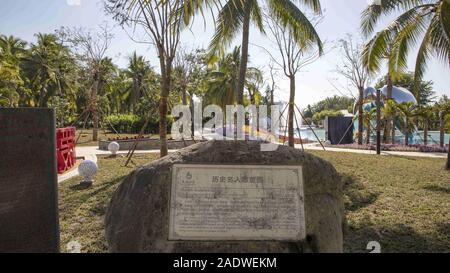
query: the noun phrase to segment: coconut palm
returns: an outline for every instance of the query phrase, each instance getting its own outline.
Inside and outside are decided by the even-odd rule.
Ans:
[[[378,32],[369,44],[369,66],[373,71],[379,68],[381,59],[387,56],[389,59],[389,70],[392,72],[403,70],[407,65],[407,57],[410,51],[423,34],[423,38],[417,56],[415,70],[416,91],[426,69],[427,62],[433,54],[446,64],[450,64],[450,0],[381,0],[367,7],[362,16],[362,30],[365,35],[371,34],[374,30],[381,17],[388,15],[395,11],[404,12],[400,16],[380,32]]]
[[[143,56],[139,56],[135,51],[129,58],[129,63],[128,68],[126,72],[128,76],[132,79],[132,84],[130,92],[129,101],[131,111],[140,98],[145,94],[145,78],[147,77],[151,70],[150,66]]]
[[[23,57],[26,51],[25,48],[26,44],[27,43],[17,38],[12,36],[8,37],[0,34],[0,105],[17,106],[19,98],[19,95],[17,91],[18,86],[23,83],[23,82],[20,76],[20,61]]]
[[[404,143],[405,145],[409,145],[409,134],[411,130],[412,126],[412,118],[414,115],[414,106],[412,102],[405,102],[397,104],[397,108],[401,117],[403,118]]]
[[[41,107],[46,107],[50,98],[55,95],[63,95],[73,91],[73,86],[75,79],[75,62],[70,54],[69,50],[64,46],[59,43],[57,37],[51,34],[44,34],[40,33],[36,35],[37,39],[37,43],[32,46],[29,52],[22,62],[22,68],[26,77],[31,90],[34,90],[34,105]]]
[[[262,5],[266,5],[271,15],[277,17],[284,26],[288,26],[293,29],[294,37],[295,42],[303,43],[307,40],[317,43],[320,53],[322,53],[322,43],[316,31],[314,26],[294,2],[289,0],[267,0],[263,1],[253,0],[227,0],[219,12],[216,22],[216,31],[211,42],[210,47],[210,52],[218,52],[224,47],[229,46],[236,36],[242,32],[241,54],[237,84],[236,88],[237,94],[237,103],[243,105],[245,81],[247,68],[249,39],[250,25],[253,24],[260,32],[264,33],[264,29],[261,9]],[[321,14],[321,6],[319,0],[303,0],[298,2],[313,10],[314,13]]]
[[[366,127],[366,144],[370,144],[372,121],[376,116],[376,108],[374,108],[369,111],[365,111],[363,115],[364,115],[364,124]]]
[[[395,130],[396,132],[395,119],[397,118],[398,112],[397,107],[397,103],[393,100],[387,100],[382,110],[382,114],[384,118],[387,122],[391,122],[390,127],[389,125],[391,137],[391,143],[395,145]]]
[[[236,103],[238,99],[237,82],[240,64],[240,47],[235,47],[233,51],[221,57],[215,65],[215,69],[209,72],[208,78],[208,89],[205,95],[205,97],[208,103],[213,103],[219,105],[224,109],[226,105],[230,105]],[[256,99],[257,94],[253,92],[255,91],[254,85],[262,81],[262,72],[258,69],[253,67],[249,67],[246,72],[245,84],[249,93],[250,99]]]
[[[433,110],[431,107],[427,106],[423,107],[421,107],[416,109],[415,111],[415,115],[419,118],[422,124],[424,133],[423,143],[424,145],[428,145],[428,137],[429,123],[431,119],[432,119],[434,115]]]
[[[224,109],[226,105],[230,105],[236,103],[236,97],[237,83],[239,65],[240,47],[235,47],[233,51],[221,57],[217,62],[214,69],[208,73],[208,89],[205,95],[205,98],[208,103],[213,103],[219,105]]]

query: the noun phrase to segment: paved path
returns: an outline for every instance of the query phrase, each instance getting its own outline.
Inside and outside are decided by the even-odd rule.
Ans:
[[[438,158],[447,158],[447,154],[445,153],[434,153],[414,152],[392,151],[381,151],[381,155],[392,156],[404,156],[415,157]],[[369,154],[376,155],[376,151],[372,150],[366,150],[348,149],[342,148],[326,147],[326,151],[339,152],[355,153],[362,154]],[[305,145],[304,146],[305,150],[323,150],[323,149],[320,145],[314,144],[307,144]],[[296,145],[295,147],[299,149],[301,149],[301,145]]]
[[[83,157],[90,160],[97,162],[97,155],[106,155],[111,154],[107,151],[100,150],[95,146],[80,146],[76,147],[76,151],[77,157]],[[442,153],[433,153],[413,152],[391,151],[382,151],[380,155],[389,156],[402,156],[415,157],[438,158],[446,158],[448,154]],[[340,148],[326,147],[326,151],[338,152],[342,152],[364,154],[370,154],[375,155],[377,151],[370,150],[366,150],[348,149]],[[77,169],[74,169],[62,175],[58,176],[58,183],[60,183],[75,176],[79,175]],[[317,144],[305,144],[304,146],[305,150],[323,150],[321,146]],[[159,153],[159,150],[138,150],[134,152],[137,154],[148,153]],[[118,154],[127,154],[129,151],[119,151]],[[296,149],[301,149],[301,145],[296,145]],[[169,153],[178,151],[176,150],[169,150]]]
[[[108,151],[99,150],[97,146],[78,146],[80,147],[76,147],[76,154],[78,158],[83,158],[86,160],[91,160],[95,162],[97,162],[97,155],[108,155],[111,153]],[[58,183],[64,182],[65,181],[71,178],[79,175],[78,170],[77,168],[74,169],[61,175],[58,175]],[[157,150],[138,150],[134,152],[137,154],[142,153],[158,153],[161,151]],[[119,151],[118,154],[126,154],[129,152],[127,151]],[[177,150],[169,150],[169,154],[170,152],[174,152]]]

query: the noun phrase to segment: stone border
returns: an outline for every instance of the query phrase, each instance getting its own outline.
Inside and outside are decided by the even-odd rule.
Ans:
[[[110,141],[100,140],[98,146],[100,150],[108,151],[108,144],[115,141],[115,142],[119,143],[120,147],[120,151],[130,150],[133,146],[136,140],[137,139],[129,139],[127,140],[112,140]],[[141,140],[137,140],[138,142],[137,147],[136,145],[136,150],[155,150],[160,149],[160,139],[143,139]],[[197,141],[189,140],[168,140],[167,143],[168,149],[181,149],[187,147],[196,143],[202,142],[205,140],[195,140]]]

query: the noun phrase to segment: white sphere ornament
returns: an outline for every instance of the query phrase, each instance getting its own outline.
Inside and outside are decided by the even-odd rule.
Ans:
[[[108,151],[111,152],[112,155],[117,155],[115,154],[119,151],[120,147],[119,143],[115,142],[110,142],[108,146]]]
[[[83,160],[78,167],[78,171],[79,173],[83,178],[83,179],[82,183],[91,184],[92,184],[93,180],[93,176],[97,173],[98,169],[96,162],[89,160]]]

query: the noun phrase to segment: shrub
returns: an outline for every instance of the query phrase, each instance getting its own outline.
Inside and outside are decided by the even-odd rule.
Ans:
[[[108,129],[112,131],[116,131],[119,133],[138,134],[142,128],[145,122],[145,119],[136,115],[132,114],[113,114],[115,115],[110,115],[106,117],[104,122]],[[145,134],[157,134],[159,131],[159,120],[155,118],[151,118],[144,133]],[[168,116],[168,131],[171,127],[173,119]]]

